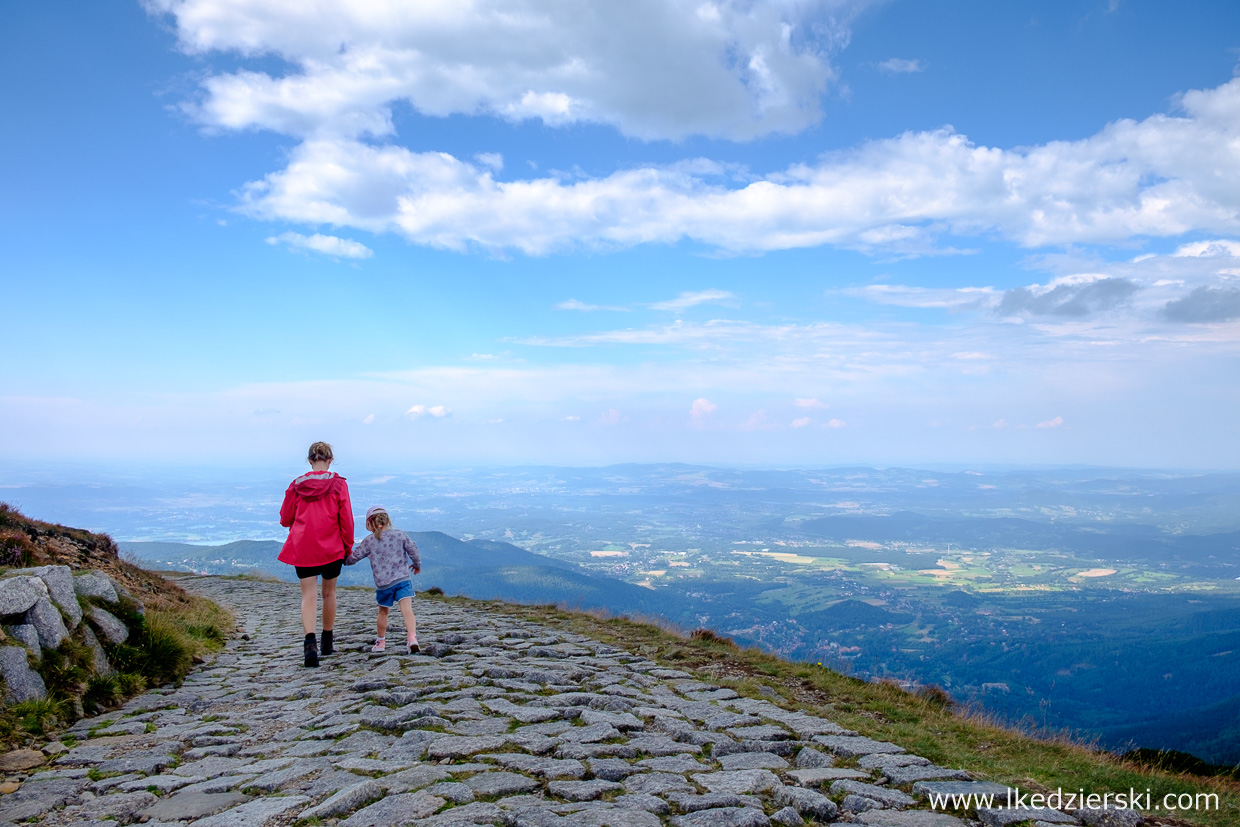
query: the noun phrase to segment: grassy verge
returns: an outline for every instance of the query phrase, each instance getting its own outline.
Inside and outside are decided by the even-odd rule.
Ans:
[[[736,647],[731,641],[708,633],[688,635],[660,624],[552,608],[453,598],[438,598],[454,602],[479,603],[494,610],[580,634],[636,652],[669,667],[692,672],[749,697],[767,699],[789,709],[800,709],[828,718],[845,727],[876,739],[892,741],[943,766],[966,769],[980,777],[1034,792],[1062,791],[1094,793],[1149,792],[1155,805],[1167,794],[1217,795],[1217,809],[1146,812],[1147,824],[1185,824],[1221,827],[1240,824],[1240,784],[1229,780],[1176,774],[1137,766],[1112,755],[1063,738],[1038,738],[995,723],[986,716],[956,709],[943,692],[913,694],[893,685],[861,681],[816,665],[790,662],[760,650]]]

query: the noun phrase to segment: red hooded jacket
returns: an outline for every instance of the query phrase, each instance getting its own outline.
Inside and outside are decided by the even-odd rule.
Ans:
[[[309,567],[323,565],[342,559],[352,550],[354,539],[354,524],[349,493],[345,478],[331,471],[311,471],[295,479],[286,491],[280,514],[281,525],[290,528],[289,535],[278,557],[281,562],[296,566]]]

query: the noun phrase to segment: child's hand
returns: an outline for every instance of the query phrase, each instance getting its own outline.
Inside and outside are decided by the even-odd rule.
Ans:
[[[410,567],[414,575],[416,575],[420,574],[420,568],[411,566],[412,567]]]

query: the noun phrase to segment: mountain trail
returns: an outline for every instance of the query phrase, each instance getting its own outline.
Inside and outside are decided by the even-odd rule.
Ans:
[[[409,655],[398,645],[373,656],[373,592],[341,589],[335,646],[319,668],[303,668],[296,585],[188,576],[179,583],[232,609],[245,632],[176,688],[164,686],[132,699],[120,710],[78,722],[68,733],[79,741],[0,799],[0,826],[27,821],[49,827],[128,824],[262,827],[305,822],[361,827],[409,824],[628,827],[718,827],[848,821],[881,827],[958,827],[976,819],[993,826],[1028,818],[1063,824],[1076,819],[1056,811],[1006,810],[967,803],[950,814],[927,809],[930,795],[995,795],[1002,806],[1006,789],[846,730],[829,720],[750,698],[606,644],[480,607],[416,598],[421,654]],[[399,613],[393,612],[389,640],[403,642]]]

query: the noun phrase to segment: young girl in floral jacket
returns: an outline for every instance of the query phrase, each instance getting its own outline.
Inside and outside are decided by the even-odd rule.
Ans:
[[[387,511],[382,506],[374,506],[366,512],[366,527],[373,533],[361,541],[344,561],[344,565],[352,565],[366,558],[370,559],[378,606],[377,639],[371,651],[378,653],[385,651],[389,611],[393,604],[398,604],[407,631],[407,652],[414,653],[419,651],[416,630],[416,620],[412,608],[413,589],[410,572],[415,575],[420,572],[420,557],[416,543],[403,532],[392,527]]]

